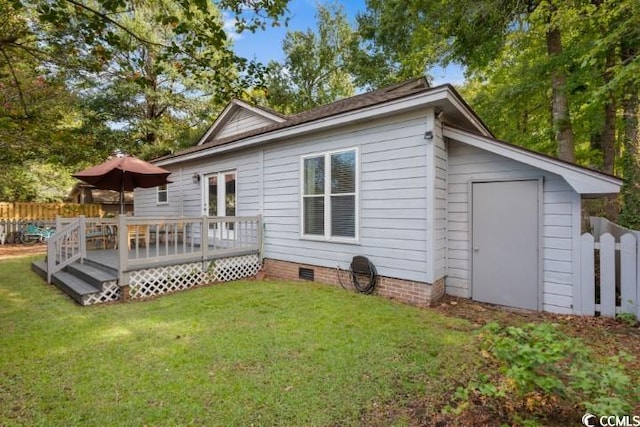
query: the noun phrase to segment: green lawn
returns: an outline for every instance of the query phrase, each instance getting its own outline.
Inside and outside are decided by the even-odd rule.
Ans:
[[[316,425],[407,424],[412,403],[453,391],[474,357],[472,328],[467,322],[372,296],[359,295],[325,285],[287,282],[237,282],[201,288],[148,301],[82,308],[29,271],[29,258],[0,261],[0,426],[11,425]]]

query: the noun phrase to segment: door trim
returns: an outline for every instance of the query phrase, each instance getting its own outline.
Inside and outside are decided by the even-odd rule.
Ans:
[[[209,177],[218,176],[219,181],[221,176],[223,177],[228,174],[235,173],[236,187],[236,217],[238,214],[237,210],[238,202],[238,190],[237,186],[238,180],[238,174],[236,169],[230,169],[214,172],[203,173],[202,176],[201,196],[202,206],[202,215],[209,216],[209,208],[208,183]],[[225,217],[226,215],[226,207],[224,203],[220,204],[221,198],[224,197],[222,194],[218,194],[218,200],[216,201],[218,208],[222,205],[225,210]]]
[[[537,181],[538,197],[538,243],[537,252],[538,256],[537,263],[537,269],[538,273],[537,282],[537,296],[538,294],[537,309],[539,312],[543,311],[544,285],[544,211],[544,176],[538,176],[511,178],[502,178],[472,179],[468,180],[468,192],[467,197],[469,209],[468,210],[468,230],[469,236],[467,249],[469,260],[469,288],[468,292],[469,298],[473,300],[473,184],[478,183],[509,182],[530,181]]]

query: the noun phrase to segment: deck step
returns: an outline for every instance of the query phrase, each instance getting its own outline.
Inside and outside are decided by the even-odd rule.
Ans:
[[[56,272],[52,277],[52,282],[58,287],[79,303],[84,304],[83,298],[84,296],[101,292],[101,289],[95,287],[78,277],[64,271]]]
[[[47,279],[47,264],[45,260],[36,260],[38,261],[33,261],[31,264],[31,269],[42,278],[46,281]]]
[[[97,266],[90,263],[82,263],[76,262],[66,267],[65,271],[79,278],[93,286],[99,289],[102,289],[103,283],[116,280],[119,278],[116,270],[106,268]]]

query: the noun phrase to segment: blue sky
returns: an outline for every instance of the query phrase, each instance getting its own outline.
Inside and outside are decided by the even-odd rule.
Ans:
[[[316,11],[316,0],[291,0],[289,4],[290,18],[288,27],[276,27],[254,33],[246,32],[234,37],[234,46],[237,54],[249,59],[256,59],[265,64],[272,60],[282,61],[284,57],[281,46],[287,31],[316,29],[315,15]],[[434,85],[446,83],[459,84],[463,83],[464,79],[461,69],[457,66],[450,66],[444,69],[438,68],[430,71]],[[365,10],[365,0],[349,0],[337,2],[343,5],[349,19],[354,22],[357,13]]]

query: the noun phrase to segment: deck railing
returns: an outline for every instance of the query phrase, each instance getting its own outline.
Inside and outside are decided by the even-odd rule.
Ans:
[[[66,266],[81,258],[86,254],[85,241],[84,237],[85,233],[85,218],[81,216],[68,223],[64,226],[60,225],[56,227],[56,233],[51,236],[47,242],[47,282],[51,284],[51,279],[53,274],[61,270]]]
[[[260,216],[244,217],[136,217],[119,216],[118,221],[118,247],[128,249],[119,251],[119,260],[120,270],[125,272],[142,266],[157,265],[179,262],[200,261],[260,251],[262,242],[262,220]]]
[[[47,272],[49,283],[53,274],[76,260],[87,258],[87,249],[118,249],[118,271],[121,283],[128,283],[125,276],[131,271],[146,268],[152,268],[174,264],[214,260],[219,258],[261,253],[262,241],[262,216],[239,217],[134,217],[121,215],[117,218],[64,218],[58,217],[56,221],[57,232],[48,242]]]

